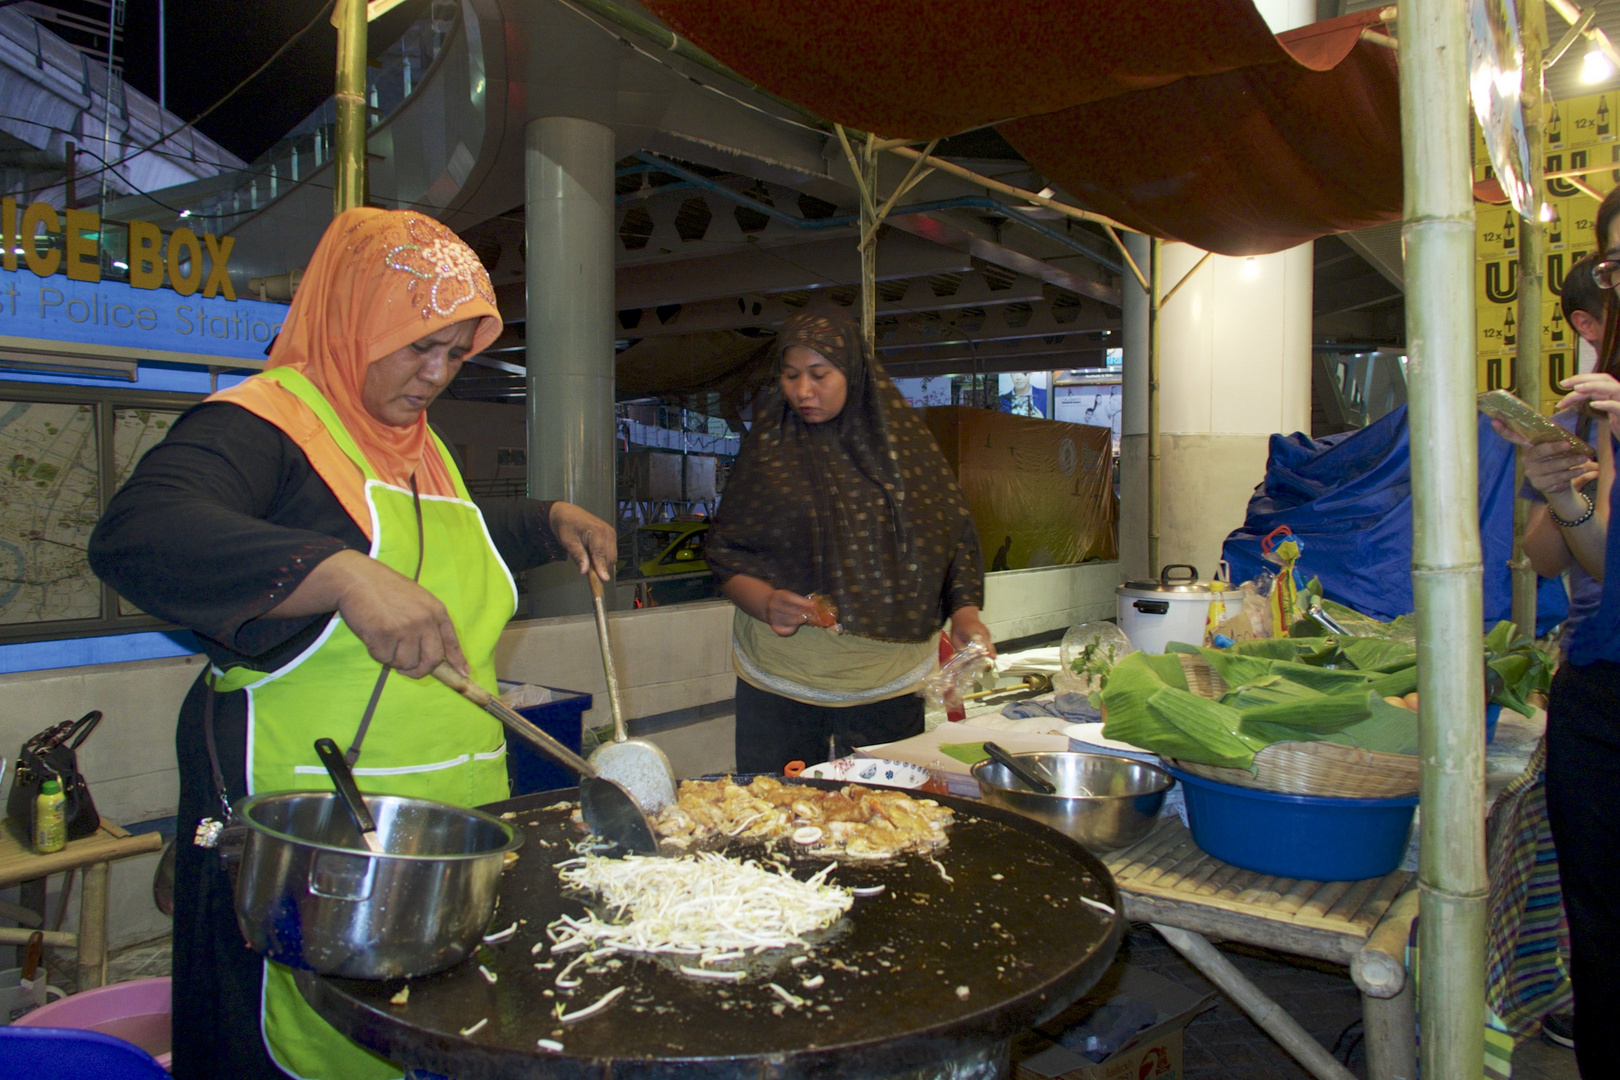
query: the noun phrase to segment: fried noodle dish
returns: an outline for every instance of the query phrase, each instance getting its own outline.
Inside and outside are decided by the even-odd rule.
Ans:
[[[680,846],[730,838],[773,840],[786,837],[806,849],[831,856],[881,860],[904,852],[925,852],[946,844],[946,829],[954,817],[951,810],[930,799],[917,799],[899,791],[848,785],[836,791],[788,784],[760,775],[744,787],[728,777],[716,781],[682,780],[677,800],[652,819],[659,836]]]

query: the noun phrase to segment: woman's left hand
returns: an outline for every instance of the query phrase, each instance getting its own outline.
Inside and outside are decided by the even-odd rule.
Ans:
[[[574,504],[559,501],[552,504],[549,521],[552,533],[567,551],[582,575],[593,570],[604,583],[610,580],[612,569],[617,559],[617,534],[611,525]]]
[[[957,609],[951,614],[950,639],[953,646],[958,651],[966,648],[976,637],[988,650],[991,657],[997,656],[990,632],[981,619],[978,608],[971,606],[965,606]]]

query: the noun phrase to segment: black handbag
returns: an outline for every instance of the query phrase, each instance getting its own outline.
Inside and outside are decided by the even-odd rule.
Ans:
[[[7,816],[33,836],[38,795],[44,782],[53,778],[60,783],[64,799],[63,808],[67,839],[74,840],[89,837],[99,829],[100,819],[86,782],[78,767],[76,752],[103,718],[100,710],[93,710],[75,721],[65,721],[43,731],[28,740],[19,753],[6,809]]]

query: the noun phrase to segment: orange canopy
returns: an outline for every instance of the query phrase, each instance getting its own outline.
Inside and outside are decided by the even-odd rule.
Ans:
[[[1235,256],[1278,251],[1325,234],[1397,220],[1402,208],[1400,125],[1394,51],[1361,39],[1363,28],[1381,25],[1377,8],[1273,36],[1249,0],[1075,0],[992,4],[958,0],[645,0],[666,23],[742,76],[826,119],[888,138],[929,139],[992,125],[1035,167],[1079,204],[1147,233]]]

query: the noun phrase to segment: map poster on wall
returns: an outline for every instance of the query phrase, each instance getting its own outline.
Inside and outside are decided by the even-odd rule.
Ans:
[[[1589,170],[1576,177],[1547,180],[1547,202],[1555,214],[1546,227],[1540,336],[1544,376],[1540,390],[1541,408],[1548,414],[1565,392],[1557,383],[1578,370],[1579,338],[1561,314],[1561,285],[1572,264],[1596,247],[1595,219],[1600,199],[1620,182],[1620,116],[1615,116],[1620,97],[1613,92],[1551,103],[1545,121],[1547,152],[1544,168],[1549,175],[1570,170]],[[1527,328],[1518,325],[1519,219],[1508,204],[1476,203],[1475,313],[1477,382],[1480,391],[1502,388],[1517,392],[1512,364]],[[1474,180],[1481,181],[1493,177],[1488,156],[1476,126],[1474,141]]]
[[[103,611],[103,589],[90,570],[87,558],[88,539],[101,513],[103,483],[114,489],[126,479],[141,456],[164,437],[178,411],[124,408],[114,410],[113,477],[103,478],[98,405],[88,402],[49,402],[0,399],[0,627],[95,619],[109,613]],[[134,607],[122,605],[121,614],[140,614]]]

